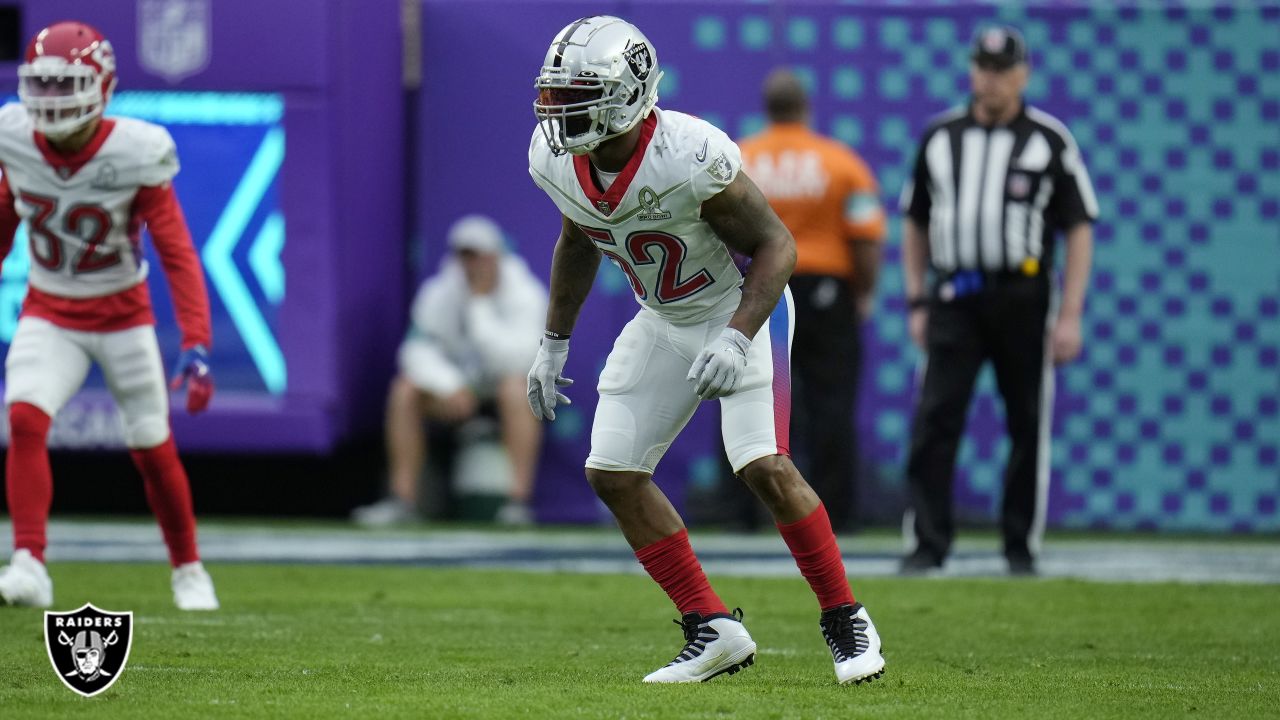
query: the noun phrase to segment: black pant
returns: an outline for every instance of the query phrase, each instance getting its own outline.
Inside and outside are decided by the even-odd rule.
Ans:
[[[1036,514],[1039,453],[1049,451],[1040,445],[1043,396],[1045,377],[1046,326],[1050,292],[1049,279],[1043,274],[1033,277],[1006,275],[990,279],[982,291],[947,302],[936,300],[930,304],[927,332],[927,366],[914,421],[907,471],[910,504],[915,513],[914,527],[919,551],[940,560],[946,557],[953,539],[952,488],[955,460],[977,374],[987,358],[992,361],[1000,394],[1004,399],[1011,451],[1005,471],[1001,523],[1005,555],[1012,560],[1030,559],[1028,540]]]
[[[835,529],[849,529],[855,517],[857,450],[854,419],[861,360],[861,345],[856,307],[847,279],[821,275],[796,275],[789,282],[795,303],[795,326],[792,350],[793,400],[793,444],[798,446],[797,458],[802,463],[801,471],[822,500]]]

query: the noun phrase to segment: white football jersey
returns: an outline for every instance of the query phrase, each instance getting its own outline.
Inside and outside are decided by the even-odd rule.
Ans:
[[[146,278],[148,269],[140,243],[139,227],[134,226],[131,210],[137,190],[143,186],[162,186],[177,174],[179,167],[174,142],[165,128],[131,118],[111,118],[114,127],[94,155],[75,171],[51,164],[36,141],[29,115],[19,103],[10,103],[0,109],[0,162],[15,199],[17,212],[27,222],[31,256],[30,285],[44,292],[63,297],[76,298],[105,296],[130,288]]]
[[[601,251],[627,275],[638,302],[669,321],[686,324],[733,312],[741,298],[742,276],[729,251],[701,215],[701,204],[730,185],[742,165],[739,149],[727,135],[709,123],[689,115],[655,108],[645,121],[636,154],[605,193],[596,188],[587,156],[553,155],[540,129],[535,129],[529,151],[530,174],[566,217],[579,226]]]

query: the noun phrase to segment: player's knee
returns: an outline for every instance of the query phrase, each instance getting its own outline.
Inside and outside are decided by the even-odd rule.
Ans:
[[[760,497],[767,503],[772,499],[782,499],[787,495],[790,488],[798,481],[803,482],[788,457],[781,455],[773,455],[760,458],[751,462],[739,472],[739,477]]]
[[[10,428],[11,442],[17,444],[27,441],[45,442],[51,423],[51,417],[33,404],[22,402],[11,404],[8,411]]]
[[[608,471],[595,468],[586,468],[586,479],[599,498],[607,501],[611,498],[623,496],[636,491],[649,482],[649,475],[644,473],[631,471]]]
[[[170,429],[167,417],[158,415],[125,420],[124,436],[127,447],[144,449],[151,448],[161,445],[169,438]]]

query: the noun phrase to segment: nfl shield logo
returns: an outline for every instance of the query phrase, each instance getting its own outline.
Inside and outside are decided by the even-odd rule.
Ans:
[[[138,0],[138,51],[139,63],[144,69],[173,83],[200,72],[209,65],[211,50],[211,0]]]
[[[118,679],[126,664],[131,647],[133,613],[103,611],[87,603],[79,609],[69,612],[45,612],[44,631],[47,651],[55,672],[67,687],[85,697],[94,696],[106,690]]]

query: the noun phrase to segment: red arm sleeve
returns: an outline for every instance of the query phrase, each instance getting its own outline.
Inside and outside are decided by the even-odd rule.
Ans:
[[[182,337],[182,346],[184,350],[197,345],[211,347],[212,338],[209,302],[202,268],[173,186],[169,183],[163,186],[139,188],[133,207],[133,216],[147,225],[165,271]]]
[[[0,174],[0,272],[2,272],[3,261],[11,250],[16,231],[21,219],[16,210],[14,197],[6,176]]]

